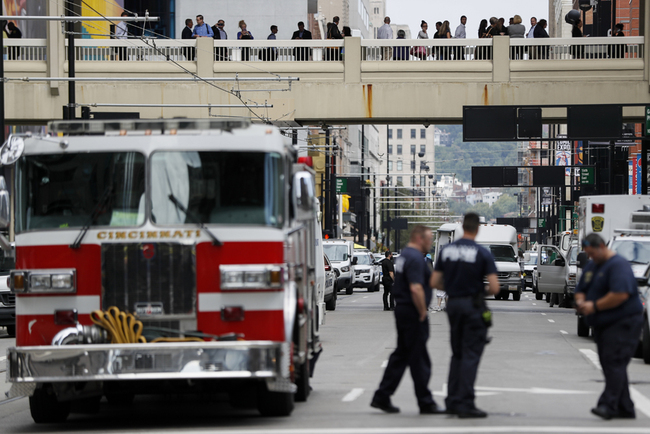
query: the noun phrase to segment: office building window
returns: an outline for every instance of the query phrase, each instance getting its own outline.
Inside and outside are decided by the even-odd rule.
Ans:
[[[393,131],[392,129],[388,129],[388,139],[392,139],[393,137]]]
[[[420,129],[420,137],[421,139],[425,139],[426,137],[426,129]]]
[[[398,160],[397,163],[397,171],[402,171],[403,169],[403,164],[402,160]]]
[[[389,171],[393,170],[393,163],[392,161],[388,161],[388,169]]]
[[[416,152],[416,145],[412,144],[414,145],[411,145],[410,149],[410,153],[413,154]]]
[[[411,139],[415,139],[416,137],[416,129],[411,129],[410,131]]]
[[[422,153],[426,153],[426,145],[420,145],[420,152]]]
[[[388,145],[388,154],[391,155],[392,155],[393,151],[393,147],[392,145]]]
[[[397,185],[403,185],[403,181],[401,176],[398,176],[397,179]]]
[[[402,129],[397,129],[397,139],[402,139]]]
[[[397,145],[397,155],[402,155],[402,145]]]
[[[415,170],[415,161],[413,160],[410,161],[411,165],[411,170]]]
[[[412,176],[411,179],[411,186],[414,187],[415,187],[415,180],[416,180],[415,176]]]
[[[422,187],[426,186],[426,176],[422,175],[424,176],[420,176],[420,186]]]

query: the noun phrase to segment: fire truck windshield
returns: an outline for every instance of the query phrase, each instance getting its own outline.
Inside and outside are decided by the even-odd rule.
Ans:
[[[103,153],[72,153],[48,155],[30,155],[22,157],[17,165],[16,232],[38,229],[44,229],[82,227],[88,224],[94,226],[134,226],[142,224],[145,219],[145,156],[134,152],[105,152]],[[90,217],[95,215],[94,222]]]
[[[158,151],[151,156],[151,177],[152,219],[156,224],[165,225],[190,224],[245,224],[281,227],[284,222],[284,168],[281,155],[276,153],[250,152],[178,152]],[[175,199],[170,201],[170,194]]]

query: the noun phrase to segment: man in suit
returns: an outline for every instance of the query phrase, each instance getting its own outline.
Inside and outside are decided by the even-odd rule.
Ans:
[[[332,22],[327,24],[327,39],[343,39],[343,35],[341,33],[338,26],[340,20],[338,16],[334,16]],[[339,48],[327,48],[325,54],[326,52],[325,60],[337,61],[340,60],[340,56],[341,52]]]
[[[212,28],[214,35],[214,39],[219,40],[227,40],[228,38],[227,34],[224,29],[225,23],[224,19],[220,19]],[[228,47],[216,47],[215,50],[215,61],[224,61],[228,60]]]
[[[189,18],[185,20],[186,27],[182,31],[182,39],[194,39],[192,33],[193,21]],[[195,47],[188,47],[184,49],[186,60],[190,61],[194,60],[195,54]]]
[[[300,21],[298,24],[298,30],[294,32],[291,39],[306,40],[312,40],[312,36],[311,32],[305,29],[304,22]],[[304,47],[295,47],[293,51],[296,61],[300,61],[309,60],[311,52],[310,48]]]

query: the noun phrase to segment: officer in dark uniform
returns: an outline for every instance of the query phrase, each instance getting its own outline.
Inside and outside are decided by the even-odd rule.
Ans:
[[[456,414],[461,418],[476,418],[487,417],[487,413],[475,407],[474,385],[481,356],[487,341],[487,325],[483,315],[485,308],[485,278],[488,283],[488,293],[493,295],[499,293],[499,286],[495,262],[490,252],[474,241],[479,229],[479,215],[470,212],[464,217],[463,228],[464,234],[462,238],[444,247],[437,258],[431,284],[434,288],[446,291],[448,297],[447,310],[450,326],[452,355],[449,372],[448,393],[446,400],[447,413]]]
[[[426,346],[429,335],[428,308],[432,295],[430,284],[431,273],[424,260],[424,254],[430,250],[433,239],[432,231],[424,226],[418,225],[413,228],[408,245],[397,259],[395,265],[396,274],[393,294],[395,299],[396,305],[394,310],[398,336],[397,347],[390,357],[381,382],[372,399],[371,406],[389,413],[399,413],[399,408],[392,405],[390,398],[397,388],[407,365],[410,369],[421,414],[437,414],[443,412],[435,403],[428,385],[431,374],[431,363]]]
[[[395,270],[394,265],[392,261],[392,252],[386,250],[385,255],[385,259],[381,261],[382,267],[382,283],[384,288],[383,299],[384,311],[394,310],[394,298],[392,292],[395,276]]]
[[[605,388],[598,401],[597,407],[591,409],[592,413],[606,420],[613,418],[635,418],[635,409],[629,393],[627,367],[637,347],[643,321],[643,307],[639,298],[636,280],[628,261],[606,247],[603,239],[598,234],[590,234],[582,241],[582,247],[592,260],[584,267],[581,279],[576,288],[575,299],[578,312],[585,316],[585,320],[592,328],[605,380]]]

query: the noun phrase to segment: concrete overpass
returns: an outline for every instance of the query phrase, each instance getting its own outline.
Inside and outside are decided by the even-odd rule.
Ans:
[[[461,122],[463,105],[636,104],[650,104],[649,48],[643,37],[563,39],[516,39],[497,37],[493,39],[441,40],[363,40],[356,38],[341,40],[290,41],[136,40],[99,40],[79,39],[75,41],[76,76],[90,81],[76,82],[76,103],[100,105],[93,111],[139,111],[144,118],[184,116],[191,117],[255,115],[282,124],[420,123],[427,124]],[[58,25],[50,24],[46,40],[5,40],[5,103],[7,124],[41,123],[62,117],[62,107],[68,102],[67,81],[29,81],[23,78],[66,77],[68,72],[64,37]],[[550,121],[564,118],[565,110],[545,109],[542,115]],[[631,108],[624,111],[626,119],[641,120],[643,108]],[[232,81],[235,77],[246,79],[265,79],[296,77],[300,81]],[[274,108],[241,108],[242,100],[250,104],[271,104]],[[231,81],[180,81],[195,76],[211,80],[221,79]],[[182,106],[201,103],[203,107]]]

